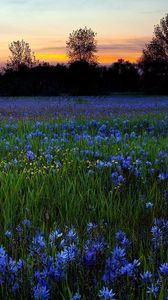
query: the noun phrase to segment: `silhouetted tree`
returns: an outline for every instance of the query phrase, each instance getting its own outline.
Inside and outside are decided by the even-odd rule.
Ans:
[[[69,84],[69,88],[68,86],[69,92],[73,95],[94,95],[99,93],[99,85],[100,87],[99,80],[99,71],[96,65],[92,64],[87,63],[89,62],[83,61],[77,61],[75,62],[70,64],[68,71],[69,78],[68,82]]]
[[[85,28],[81,28],[75,31],[74,31],[69,35],[69,39],[66,44],[67,46],[67,53],[69,58],[69,62],[72,63],[78,61],[84,61],[90,64],[96,63],[97,62],[97,58],[95,54],[97,51],[97,43],[95,39],[96,34],[92,29],[88,29],[86,26]]]
[[[143,54],[139,63],[139,67],[142,72],[141,81],[142,90],[147,93],[160,94],[167,94],[168,92],[167,81],[168,83],[168,13],[165,17],[160,20],[160,24],[154,27],[154,36],[152,40],[147,44],[143,50]]]
[[[26,67],[30,68],[36,65],[37,61],[36,62],[35,56],[30,47],[30,45],[23,40],[19,41],[18,39],[18,41],[14,41],[9,45],[9,49],[11,53],[11,54],[9,57],[9,61],[7,62],[6,69],[8,70],[17,71],[21,69]]]
[[[168,61],[168,13],[165,17],[160,20],[160,25],[156,25],[154,28],[154,36],[151,42],[148,43],[143,50],[142,62],[143,61],[149,61],[164,60]]]
[[[136,65],[122,59],[119,59],[119,60],[111,65],[106,72],[107,91],[120,92],[133,92],[138,90],[138,83],[139,77]]]

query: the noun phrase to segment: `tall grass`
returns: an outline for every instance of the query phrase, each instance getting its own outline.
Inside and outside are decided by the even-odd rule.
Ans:
[[[25,219],[30,219],[34,226],[41,229],[47,236],[51,231],[54,225],[63,230],[66,226],[75,228],[84,244],[86,237],[87,224],[91,222],[101,225],[103,235],[110,245],[114,247],[114,237],[116,231],[123,230],[134,245],[131,255],[141,259],[144,265],[148,265],[147,258],[150,246],[151,235],[150,230],[155,218],[167,218],[168,206],[168,201],[165,197],[165,193],[168,188],[167,179],[160,180],[159,175],[167,172],[168,156],[168,120],[165,115],[155,116],[143,116],[129,117],[128,123],[124,118],[92,121],[93,120],[77,120],[73,122],[62,120],[43,122],[19,122],[15,124],[1,123],[0,128],[0,225],[1,234],[0,242],[7,247],[12,256],[12,251],[8,245],[4,232],[15,227]],[[129,168],[121,167],[120,161],[114,158],[120,154],[124,159],[131,156],[131,163]],[[122,175],[124,179],[123,183],[116,185],[112,179],[112,173],[116,171]],[[129,171],[137,164],[137,160],[141,161],[141,171],[139,175]],[[28,151],[33,151],[35,159],[27,159]],[[106,163],[110,161],[112,166],[99,166],[100,162]],[[122,299],[122,293],[117,289],[117,299]],[[129,299],[136,297],[146,300],[145,296],[138,296],[134,294]],[[152,202],[152,208],[145,207],[147,202]],[[23,245],[21,250],[23,257],[26,250]],[[67,299],[67,283],[65,295],[61,299]],[[161,261],[165,262],[167,258],[165,254]],[[153,166],[149,166],[146,162],[150,162]],[[161,151],[164,157],[159,157]],[[48,154],[53,155],[50,160]],[[107,125],[101,129],[103,124]],[[161,295],[159,299],[164,299]],[[148,172],[153,169],[152,173]]]

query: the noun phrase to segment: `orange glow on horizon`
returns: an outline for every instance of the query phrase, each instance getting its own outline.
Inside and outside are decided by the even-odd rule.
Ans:
[[[123,59],[132,63],[136,63],[139,57],[139,55],[135,56],[125,56],[121,54],[119,55],[115,55],[101,54],[103,55],[98,55],[98,61],[100,64],[109,65],[117,61],[122,58]],[[52,63],[65,63],[65,65],[68,61],[68,58],[66,54],[42,54],[38,53],[40,54],[36,54],[36,58],[40,61]]]
[[[98,62],[101,64],[108,64],[108,65],[118,61],[118,59],[125,59],[123,60],[128,61],[132,63],[136,63],[139,57],[139,55],[135,56],[126,56],[121,54],[119,55],[114,55],[116,56],[112,55],[105,54],[103,55],[99,55],[98,58]]]
[[[36,54],[35,56],[37,60],[44,61],[44,62],[59,63],[67,63],[68,59],[66,55],[67,54]]]
[[[122,53],[117,55],[111,54],[105,54],[101,53],[103,54],[97,55],[98,59],[98,63],[102,64],[103,65],[109,65],[113,63],[118,61],[118,59],[123,59],[132,63],[136,63],[140,57],[141,56],[139,53],[134,55],[122,55]],[[68,58],[66,54],[65,53],[59,54],[55,54],[47,53],[45,54],[37,53],[35,56],[38,61],[39,59],[39,62],[44,62],[54,64],[54,65],[58,63],[63,64],[67,64],[68,62]],[[0,65],[5,65],[8,59],[7,55],[3,57],[0,57]]]

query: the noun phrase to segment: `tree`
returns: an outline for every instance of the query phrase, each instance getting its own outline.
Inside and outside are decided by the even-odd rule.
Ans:
[[[69,62],[72,63],[78,61],[82,62],[83,61],[84,61],[90,64],[93,64],[97,62],[97,58],[95,54],[97,51],[97,43],[95,40],[96,33],[90,29],[89,30],[86,26],[85,28],[81,28],[70,33],[69,38],[69,39],[66,44],[67,46],[67,53],[69,58]]]
[[[14,41],[9,45],[9,49],[11,53],[10,57],[9,55],[9,60],[7,63],[6,69],[8,70],[19,71],[21,68],[26,67],[30,68],[36,65],[37,62],[36,61],[35,56],[30,47],[28,43],[27,43],[23,40],[19,41],[18,39],[18,41]]]
[[[160,20],[160,25],[156,25],[154,28],[154,36],[151,42],[148,43],[143,50],[142,62],[143,61],[150,61],[163,60],[168,61],[168,13],[165,17]]]

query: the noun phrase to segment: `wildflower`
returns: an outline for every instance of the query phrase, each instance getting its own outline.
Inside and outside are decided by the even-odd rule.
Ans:
[[[27,219],[26,218],[23,222],[23,226],[24,225],[28,228],[32,227],[31,226],[31,221]]]
[[[140,262],[139,261],[135,259],[133,262],[134,263],[129,263],[122,267],[120,271],[121,273],[121,275],[127,275],[129,277],[135,277],[133,276],[137,274],[139,269],[138,269],[140,265]]]
[[[127,261],[125,257],[125,249],[122,248],[117,246],[113,251],[111,256],[106,260],[105,269],[105,271],[103,277],[103,281],[108,284],[109,284],[117,279],[117,277],[121,275],[121,271],[120,273],[121,268],[125,266],[127,263]]]
[[[118,177],[118,183],[120,184],[124,182],[124,179],[122,175],[121,175],[119,176]]]
[[[115,293],[113,293],[112,288],[110,291],[107,287],[103,287],[103,288],[104,289],[100,290],[99,297],[105,300],[115,300],[114,295],[115,297]]]
[[[153,240],[157,240],[160,239],[158,240],[162,239],[162,233],[159,227],[157,226],[153,226],[151,230],[151,232],[153,236]]]
[[[149,202],[146,203],[146,208],[149,209],[153,208],[153,203]]]
[[[131,138],[135,138],[136,137],[136,133],[135,132],[131,132],[130,136]]]
[[[90,235],[97,227],[97,225],[93,223],[89,223],[87,226],[87,230]]]
[[[69,300],[76,300],[81,299],[81,296],[77,293]]]
[[[152,175],[153,173],[154,175],[155,170],[153,168],[149,168],[151,169],[148,169],[148,174]]]
[[[95,265],[96,263],[96,253],[95,249],[91,248],[92,249],[86,249],[85,252],[85,260],[87,265],[90,266]]]
[[[164,263],[166,264],[162,264],[160,267],[160,271],[161,275],[165,277],[166,276],[168,276],[168,263]]]
[[[34,153],[35,152],[30,151],[27,151],[27,158],[30,162],[31,161],[35,160],[35,156],[36,157]]]
[[[49,300],[49,291],[46,286],[47,285],[42,286],[39,284],[38,283],[36,287],[35,285],[34,292],[34,299],[37,300]]]
[[[129,248],[131,244],[130,242],[126,237],[125,233],[121,231],[120,231],[118,232],[117,232],[115,236],[117,241],[118,241],[120,246],[124,248]]]
[[[91,168],[88,172],[88,175],[93,175],[94,173],[94,172]]]
[[[13,160],[13,162],[16,166],[18,162],[18,161],[15,157]]]
[[[5,232],[5,236],[8,238],[11,238],[12,236],[12,232],[8,230]]]
[[[113,258],[115,258],[117,260],[122,261],[125,257],[125,250],[120,247],[116,247],[112,253],[113,254]]]
[[[113,174],[112,172],[111,178],[112,176],[112,180],[115,185],[116,186],[117,186],[124,182],[124,177],[123,176],[118,174],[118,172],[114,172]]]
[[[167,175],[164,173],[161,174],[160,173],[158,177],[160,181],[163,181],[167,179]]]
[[[147,292],[148,294],[152,294],[155,299],[157,299],[160,288],[160,282],[159,281],[155,284],[151,283],[153,284],[147,288]]]
[[[99,129],[100,132],[104,132],[106,129],[106,125],[104,123]]]
[[[12,287],[12,292],[15,294],[17,291],[19,287],[19,285],[16,281]]]
[[[98,161],[96,167],[99,169],[103,169],[106,165],[106,163],[102,161]]]
[[[152,277],[152,273],[148,271],[144,272],[142,275],[141,273],[141,278],[143,282],[143,283],[147,283],[151,281]]]
[[[76,232],[72,229],[68,231],[70,232],[67,233],[67,239],[72,241],[75,242],[76,242],[77,238],[77,236]]]
[[[51,244],[57,240],[58,238],[62,237],[62,234],[60,230],[58,229],[59,230],[52,231],[50,235],[49,234],[49,239],[51,243]]]

